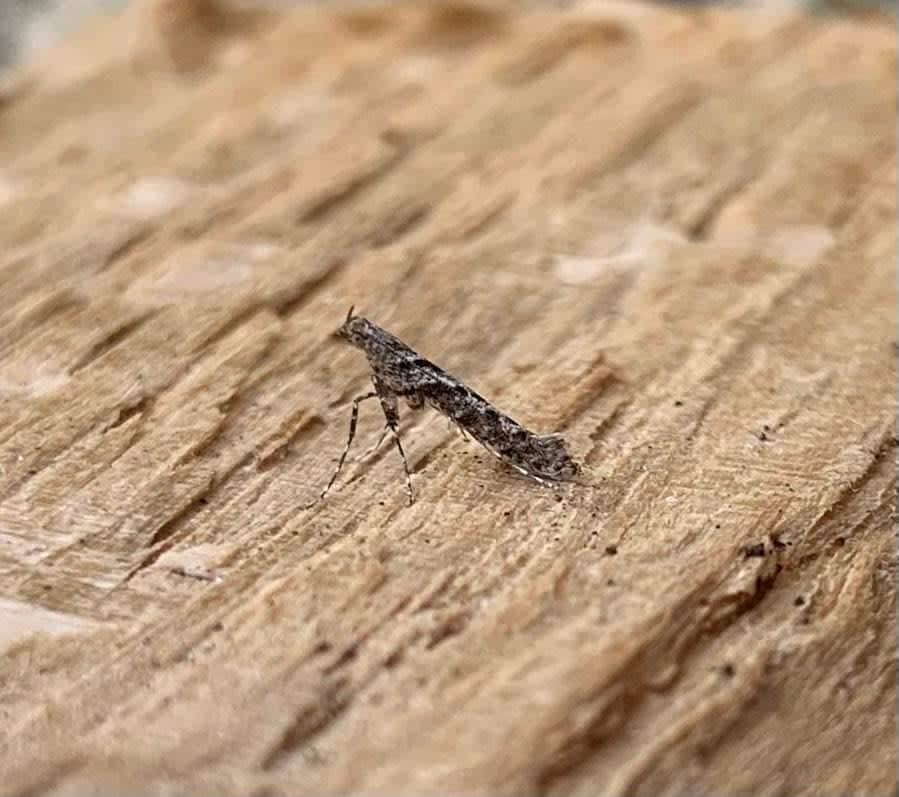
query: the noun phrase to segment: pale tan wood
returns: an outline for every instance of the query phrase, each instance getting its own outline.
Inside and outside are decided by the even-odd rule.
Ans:
[[[895,790],[895,40],[889,23],[614,3],[560,13],[462,4],[238,14],[208,3],[152,2],[92,26],[3,84],[0,147],[0,789],[3,794],[888,794]],[[406,508],[400,464],[392,448],[348,469],[324,504],[302,510],[326,481],[346,434],[349,398],[367,389],[364,359],[329,337],[351,303],[539,431],[563,431],[595,484],[554,493],[514,476],[430,413],[406,414],[402,427],[419,501]],[[378,411],[363,412],[357,453],[378,433]]]

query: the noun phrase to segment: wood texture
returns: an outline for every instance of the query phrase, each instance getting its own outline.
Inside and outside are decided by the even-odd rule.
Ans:
[[[896,786],[895,440],[895,38],[892,24],[610,3],[562,13],[470,5],[392,6],[277,14],[156,0],[94,25],[3,83],[0,101],[0,793],[12,795],[157,794],[284,795],[309,794],[893,794]],[[400,462],[391,447],[349,468],[325,503],[302,510],[325,482],[345,439],[349,400],[368,386],[364,358],[329,337],[351,303],[537,431],[563,431],[594,485],[553,492],[516,477],[430,412],[404,413],[402,427],[419,501],[406,507]],[[376,407],[363,407],[358,453],[374,440],[381,422]]]

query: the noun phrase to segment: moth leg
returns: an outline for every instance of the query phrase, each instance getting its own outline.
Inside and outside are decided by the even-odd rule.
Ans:
[[[450,418],[447,418],[447,427],[449,431],[456,430],[461,436],[464,440],[468,440],[469,436],[465,431],[464,427],[454,421]]]
[[[347,441],[334,472],[326,486],[322,491],[318,500],[323,500],[334,483],[345,461],[355,435],[358,420],[359,406],[363,401],[373,398],[379,394],[374,391],[357,397],[353,399],[351,416],[348,436]]]
[[[406,485],[410,507],[414,502],[414,494],[411,480],[411,476],[407,460],[397,431],[392,429],[395,442],[403,461],[403,465],[406,479]]]
[[[357,461],[363,461],[375,453],[380,447],[389,431],[389,427],[385,425],[376,443],[360,456]]]
[[[511,458],[497,449],[487,444],[481,443],[481,445],[501,462],[515,471],[515,472],[544,486],[550,486],[551,482],[533,473],[522,463]]]
[[[379,382],[374,380],[375,388],[379,397],[386,421],[385,433],[391,433],[402,459],[406,481],[406,485],[410,506],[414,501],[414,494],[411,479],[411,474],[406,456],[400,440],[398,429],[399,419],[399,413],[397,396],[388,390]]]
[[[396,409],[396,418],[398,422],[398,408],[395,396],[380,385],[379,383],[375,382],[375,388],[381,392],[378,394],[383,396],[382,401],[382,407],[384,400],[388,402],[390,409],[385,409],[385,418]],[[408,406],[411,410],[418,410],[423,408],[425,403],[423,396],[419,393],[410,393],[408,394],[397,394],[401,398],[405,399]],[[358,458],[360,461],[366,459],[378,450],[391,429],[390,421],[388,421],[376,443]],[[466,436],[461,427],[458,427],[462,433],[464,438]]]

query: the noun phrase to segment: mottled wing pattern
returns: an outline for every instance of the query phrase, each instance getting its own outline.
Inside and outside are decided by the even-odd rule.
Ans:
[[[419,358],[415,392],[417,403],[426,403],[446,416],[500,459],[520,472],[539,481],[570,481],[578,476],[579,468],[568,452],[563,438],[558,435],[537,435],[498,409],[476,392],[442,369],[423,358]]]

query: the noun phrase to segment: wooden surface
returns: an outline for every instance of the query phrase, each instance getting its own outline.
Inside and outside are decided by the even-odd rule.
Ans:
[[[0,793],[11,795],[573,794],[893,794],[896,783],[895,444],[895,44],[892,24],[607,4],[558,14],[459,5],[377,7],[276,15],[157,0],[95,25],[2,83],[0,108]],[[391,448],[349,467],[325,503],[303,510],[327,479],[346,436],[350,399],[368,387],[364,357],[330,338],[351,303],[537,431],[563,431],[593,485],[551,491],[515,476],[431,412],[404,413],[402,428],[419,502],[407,508],[399,459]],[[382,420],[365,405],[356,454],[373,442]]]

